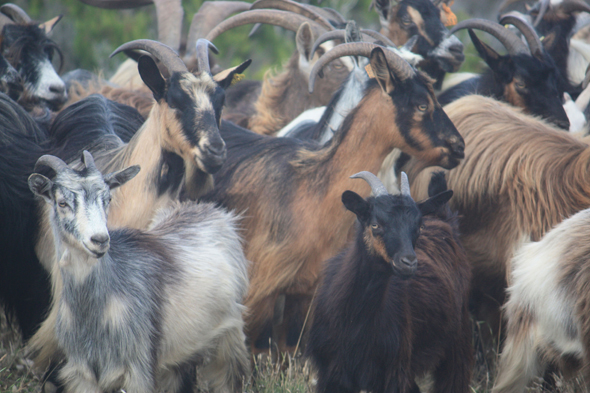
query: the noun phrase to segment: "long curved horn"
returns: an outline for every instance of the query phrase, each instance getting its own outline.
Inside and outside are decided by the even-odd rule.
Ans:
[[[199,71],[203,72],[203,71],[207,72],[211,74],[209,59],[209,49],[211,49],[213,53],[218,54],[219,52],[217,48],[211,42],[201,38],[197,41],[196,46],[196,54],[198,67]]]
[[[205,38],[210,41],[212,41],[221,34],[233,28],[247,24],[258,23],[262,23],[274,25],[282,27],[291,31],[296,32],[302,23],[307,22],[309,23],[315,36],[319,36],[327,30],[317,23],[310,20],[300,15],[285,11],[275,10],[264,10],[259,10],[247,11],[226,19],[214,28]]]
[[[27,24],[33,21],[31,19],[24,10],[16,5],[11,3],[7,3],[0,7],[0,12],[9,17],[14,23],[19,24]]]
[[[491,34],[501,42],[507,50],[510,55],[525,54],[530,54],[529,50],[516,34],[505,28],[500,24],[484,19],[475,18],[460,22],[449,31],[449,35],[454,33],[462,29],[477,29]]]
[[[397,54],[388,49],[373,43],[347,43],[336,46],[320,57],[310,72],[309,81],[309,91],[313,92],[315,78],[325,65],[338,58],[345,56],[363,56],[369,58],[373,49],[378,47],[382,48],[389,66],[391,70],[400,81],[403,81],[414,76],[415,72],[413,67]]]
[[[533,24],[534,27],[537,27],[540,22],[544,17],[546,13],[549,8],[551,0],[541,0],[539,4],[539,11],[537,16]]]
[[[38,171],[39,167],[43,165],[52,168],[56,173],[71,169],[64,161],[59,158],[55,156],[49,155],[42,155],[37,161],[34,168],[34,171]]]
[[[187,67],[172,48],[159,42],[145,39],[141,39],[139,40],[135,40],[124,44],[118,47],[110,56],[110,58],[121,52],[127,50],[140,49],[148,52],[161,62],[167,69],[170,75],[174,72],[188,72]]]
[[[201,6],[198,11],[193,17],[189,30],[186,47],[186,56],[191,55],[195,53],[196,47],[196,43],[199,38],[204,38],[214,27],[233,14],[246,11],[250,9],[251,3],[240,1],[205,1]]]
[[[544,50],[541,41],[539,37],[534,29],[522,14],[516,11],[513,11],[506,14],[501,17],[499,23],[503,25],[508,24],[514,25],[524,36],[530,49],[532,55],[542,61]]]
[[[559,7],[564,13],[569,14],[575,12],[589,12],[590,14],[590,5],[587,4],[579,0],[567,0],[558,5],[560,6]]]
[[[83,160],[84,164],[87,169],[93,169],[98,170],[96,166],[92,155],[86,150],[84,150],[83,153]]]
[[[136,8],[153,4],[153,0],[79,0],[84,4],[99,8],[108,9],[127,9]]]
[[[401,174],[401,179],[400,183],[401,195],[405,195],[411,198],[411,195],[409,181],[406,173],[402,171]]]
[[[442,0],[432,0],[432,3],[436,6],[438,7],[442,2]]]
[[[153,0],[156,7],[157,20],[158,26],[158,40],[176,50],[180,48],[184,11],[181,0]]]
[[[346,24],[347,20],[337,11],[331,8],[325,7],[319,7],[309,4],[306,5],[306,6],[322,16],[329,21],[333,21],[337,24]]]
[[[397,47],[389,38],[378,32],[373,30],[367,29],[361,29],[361,33],[364,34],[368,35],[374,38],[374,39],[382,41],[385,45],[392,47]]]
[[[386,188],[378,177],[372,173],[367,171],[363,171],[350,176],[351,179],[362,179],[366,181],[370,186],[372,190],[374,196],[376,197],[384,195],[388,195],[388,192]]]
[[[319,47],[319,46],[325,42],[332,40],[341,39],[339,40],[345,41],[346,35],[346,31],[341,29],[333,30],[325,33],[320,36],[313,44],[312,49],[310,53],[310,57],[312,57]],[[363,41],[372,43],[377,40],[379,40],[379,38],[376,39],[373,35],[365,33],[364,31],[361,32]]]
[[[252,10],[261,9],[274,9],[286,11],[301,15],[316,22],[328,30],[334,29],[328,20],[318,13],[303,4],[290,0],[257,0],[252,5],[250,9]]]

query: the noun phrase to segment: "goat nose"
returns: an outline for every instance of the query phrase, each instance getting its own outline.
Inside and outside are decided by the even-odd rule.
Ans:
[[[92,243],[97,246],[103,246],[109,241],[109,237],[108,234],[98,234],[91,237],[91,239]]]
[[[452,45],[448,48],[449,52],[451,52],[454,54],[463,54],[464,48],[463,44],[461,43],[457,43]]]
[[[408,255],[400,258],[400,262],[406,267],[414,267],[417,263],[417,257],[414,255]]]
[[[220,141],[212,143],[207,146],[207,150],[212,154],[218,156],[223,155],[225,151],[225,144],[221,139]]]
[[[52,93],[62,95],[65,93],[65,86],[63,85],[52,85],[49,87],[49,91]]]

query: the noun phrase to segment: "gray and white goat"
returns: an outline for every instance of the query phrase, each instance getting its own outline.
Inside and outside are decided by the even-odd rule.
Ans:
[[[61,275],[61,295],[50,311],[58,315],[45,321],[54,331],[57,343],[67,360],[59,375],[70,392],[99,392],[123,389],[128,392],[177,391],[188,382],[181,377],[187,368],[202,362],[202,373],[212,391],[239,391],[242,379],[249,367],[242,317],[244,310],[242,300],[248,286],[247,265],[236,228],[236,216],[210,204],[178,203],[159,212],[148,231],[129,229],[107,230],[107,217],[111,189],[122,185],[138,173],[140,167],[134,166],[103,176],[98,170],[89,152],[83,153],[84,170],[76,172],[55,156],[42,156],[36,164],[51,167],[57,173],[54,181],[36,172],[29,177],[29,186],[33,193],[45,200],[56,242],[57,260],[52,273]]]

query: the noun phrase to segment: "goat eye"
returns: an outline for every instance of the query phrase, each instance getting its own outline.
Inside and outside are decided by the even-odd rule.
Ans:
[[[412,24],[412,21],[409,15],[404,15],[406,16],[402,17],[401,22],[403,25],[408,26]]]
[[[339,70],[343,68],[345,66],[341,63],[339,62],[335,62],[332,64],[332,68],[337,69],[335,70]]]
[[[65,208],[69,205],[64,201],[59,201],[58,204],[59,207],[61,208]]]
[[[525,83],[520,81],[516,81],[515,83],[515,87],[520,89],[524,89],[526,87]]]
[[[377,224],[372,224],[371,226],[373,230],[379,229],[379,225]]]
[[[426,112],[426,111],[428,108],[428,106],[424,104],[425,105],[420,105],[418,106],[418,110],[422,112]]]

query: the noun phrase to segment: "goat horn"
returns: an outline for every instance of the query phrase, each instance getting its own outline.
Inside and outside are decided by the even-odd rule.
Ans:
[[[319,46],[325,42],[332,40],[341,39],[339,40],[345,41],[346,37],[346,31],[341,29],[333,30],[325,33],[320,36],[314,43],[312,49],[310,53],[311,58],[317,50]],[[374,42],[375,38],[370,34],[368,34],[363,31],[361,34],[364,41],[369,42]]]
[[[83,153],[83,157],[82,157],[84,164],[87,169],[97,169],[92,155],[86,150],[84,150]]]
[[[331,8],[325,7],[319,7],[309,4],[305,5],[329,21],[333,21],[337,24],[346,24],[347,20],[337,11]],[[318,5],[320,2],[318,0]]]
[[[156,12],[158,28],[158,40],[164,44],[169,46],[175,50],[179,49],[181,43],[182,27],[184,16],[184,11],[181,0],[153,0],[156,8]]]
[[[436,6],[438,7],[442,2],[442,0],[432,0],[432,3]]]
[[[201,72],[205,71],[211,74],[209,59],[209,48],[213,53],[217,54],[219,53],[218,49],[211,42],[201,38],[197,41],[196,46],[196,53],[198,68]]]
[[[27,24],[33,21],[31,19],[24,10],[16,5],[11,3],[7,3],[0,7],[0,12],[9,17],[14,23],[19,24]]]
[[[504,15],[500,19],[500,24],[504,25],[507,24],[512,24],[522,33],[526,40],[532,55],[542,61],[544,50],[541,41],[534,29],[522,14],[516,11],[513,11]]]
[[[544,17],[546,13],[549,8],[551,0],[542,0],[539,2],[540,6],[539,11],[537,16],[533,24],[534,27],[537,27],[540,22]]]
[[[367,29],[361,29],[361,33],[367,35],[368,35],[377,40],[381,41],[387,46],[393,47],[397,47],[389,38],[378,32],[373,30]]]
[[[319,36],[327,30],[317,23],[310,20],[300,15],[285,11],[275,10],[254,10],[244,12],[229,18],[225,20],[215,27],[206,37],[207,40],[212,41],[221,34],[233,28],[247,24],[258,23],[262,23],[280,26],[296,33],[302,23],[307,22],[309,23],[315,36]]]
[[[187,48],[186,55],[190,55],[194,54],[197,40],[204,37],[217,25],[230,16],[235,13],[246,11],[250,9],[251,3],[240,1],[205,1],[193,17],[189,30],[186,47]]]
[[[166,45],[156,41],[144,39],[136,40],[124,44],[118,47],[110,56],[110,58],[121,52],[127,50],[140,49],[148,52],[161,62],[169,72],[170,75],[175,72],[188,72],[187,67],[174,50]]]
[[[403,48],[411,52],[414,47],[416,44],[420,36],[417,34],[408,39],[408,41],[404,44],[403,44],[401,48]]]
[[[291,0],[257,0],[252,5],[250,9],[252,10],[261,9],[274,9],[286,11],[301,15],[318,23],[328,30],[334,29],[330,22],[318,13],[304,5]]]
[[[406,173],[402,171],[401,174],[401,179],[400,183],[401,195],[405,195],[411,197],[410,187],[408,178]]]
[[[378,177],[372,173],[367,171],[363,171],[353,175],[349,177],[352,179],[355,179],[359,178],[365,180],[370,186],[372,190],[374,196],[376,197],[384,195],[388,195],[388,192],[386,188]]]
[[[154,3],[152,0],[79,0],[84,4],[99,8],[108,9],[127,9],[140,7],[149,5]]]
[[[560,8],[564,13],[569,14],[575,12],[589,12],[590,14],[590,6],[587,4],[579,0],[566,0],[559,5]]]
[[[387,60],[389,66],[399,80],[403,81],[414,76],[415,72],[414,68],[402,58],[392,51],[379,45],[371,43],[363,43],[357,42],[355,43],[348,43],[339,45],[333,48],[320,57],[311,71],[309,78],[309,91],[313,93],[315,78],[325,65],[338,58],[345,56],[363,56],[369,58],[374,48],[382,48]]]
[[[501,42],[511,56],[519,54],[527,54],[531,53],[524,43],[520,40],[518,36],[498,23],[483,19],[475,18],[460,22],[449,31],[449,35],[453,34],[459,30],[471,28],[480,30],[488,33],[492,35]]]
[[[38,171],[39,167],[43,165],[51,168],[57,173],[70,169],[68,165],[64,161],[59,158],[55,156],[49,155],[42,155],[37,161],[35,165],[34,170],[36,172]]]

